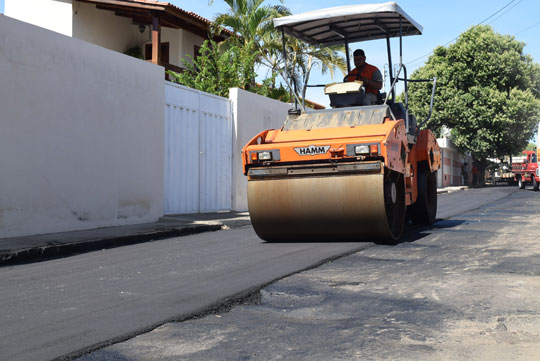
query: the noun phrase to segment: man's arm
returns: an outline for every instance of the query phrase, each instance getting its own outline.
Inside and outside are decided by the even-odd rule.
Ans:
[[[381,72],[377,69],[373,74],[372,79],[363,78],[363,80],[364,84],[372,88],[379,90],[382,88],[382,76]]]
[[[382,81],[379,81],[371,80],[364,78],[363,81],[365,85],[375,89],[380,90],[382,87]]]

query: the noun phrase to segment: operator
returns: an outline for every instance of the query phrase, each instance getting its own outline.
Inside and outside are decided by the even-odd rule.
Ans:
[[[379,91],[382,87],[382,74],[378,68],[370,64],[366,63],[366,57],[364,52],[362,49],[358,49],[353,52],[355,68],[344,78],[344,82],[351,82],[357,80],[362,81],[366,92],[365,105],[372,105],[376,103]]]

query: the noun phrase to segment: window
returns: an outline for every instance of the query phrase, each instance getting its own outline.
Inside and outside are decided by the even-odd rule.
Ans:
[[[165,42],[160,44],[161,50],[160,63],[165,64],[169,64],[170,59],[169,58],[169,42]],[[149,44],[145,44],[145,60],[151,60],[152,58],[152,45],[150,42]]]
[[[196,45],[194,47],[194,51],[193,55],[194,54],[193,58],[196,59],[197,59],[197,57],[201,55],[200,52],[201,47]]]

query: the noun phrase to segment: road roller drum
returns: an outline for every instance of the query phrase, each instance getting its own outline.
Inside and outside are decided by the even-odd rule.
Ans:
[[[306,240],[319,241],[323,240],[398,239],[403,229],[403,215],[405,210],[403,178],[387,176],[381,172],[376,174],[361,174],[299,177],[261,180],[252,180],[248,182],[248,205],[253,226],[258,236],[267,241]]]

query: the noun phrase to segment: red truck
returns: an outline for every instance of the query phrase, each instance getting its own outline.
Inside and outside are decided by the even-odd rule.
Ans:
[[[520,189],[524,189],[526,184],[530,182],[533,186],[533,191],[538,191],[540,183],[540,169],[538,166],[537,155],[537,151],[523,151],[522,153],[526,155],[526,158],[520,163],[516,163],[512,164],[512,171],[514,175],[514,180],[517,182]]]

